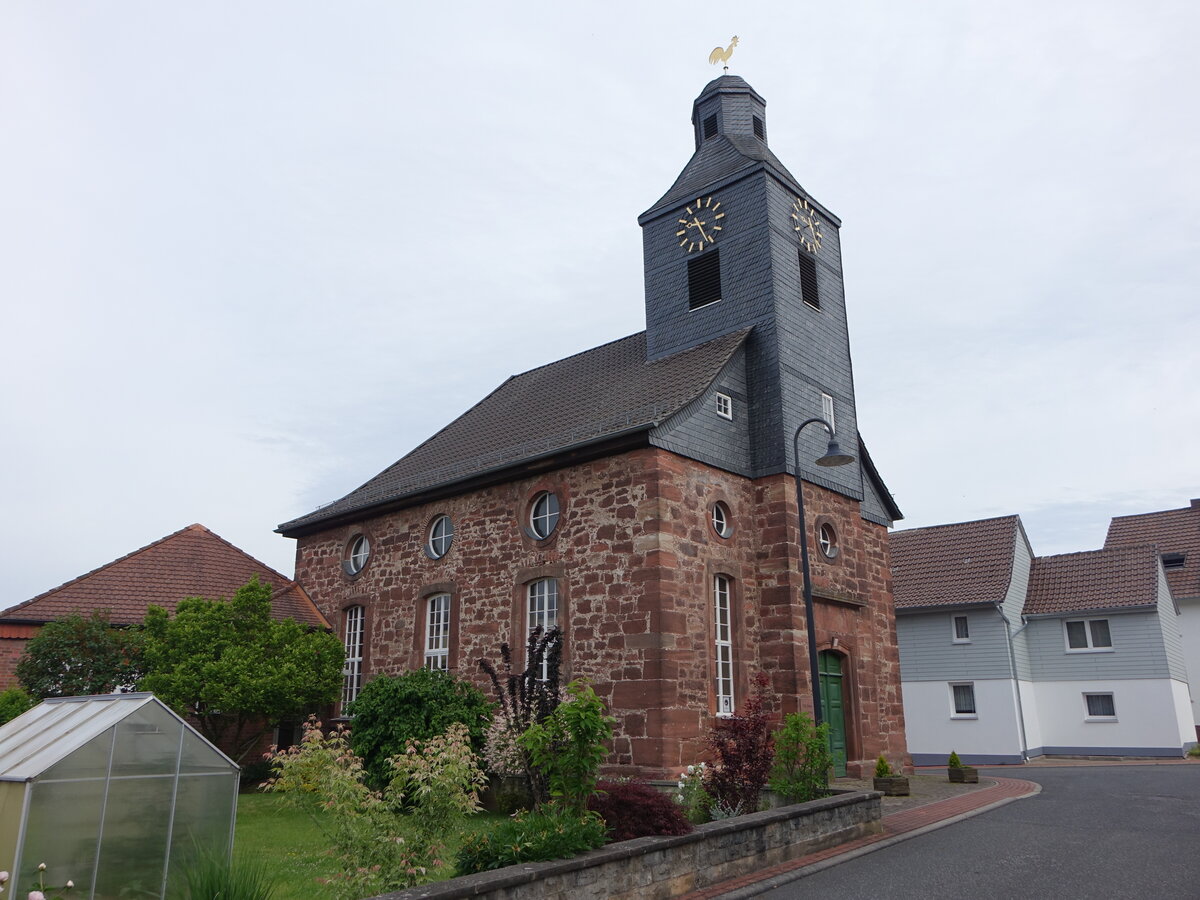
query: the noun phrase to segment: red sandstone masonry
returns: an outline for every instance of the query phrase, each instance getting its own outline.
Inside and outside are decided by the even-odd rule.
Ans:
[[[700,756],[704,736],[714,721],[711,585],[714,574],[728,574],[734,581],[736,701],[744,701],[754,670],[769,672],[782,710],[811,709],[794,481],[784,474],[754,481],[649,447],[366,520],[361,525],[299,538],[296,577],[340,632],[344,608],[361,603],[366,609],[365,675],[397,672],[421,665],[425,598],[432,589],[451,591],[455,616],[449,657],[452,670],[486,688],[478,659],[497,659],[500,641],[523,645],[525,585],[535,577],[559,579],[560,617],[566,632],[564,675],[589,678],[619,720],[608,772],[669,779]],[[848,728],[853,772],[883,751],[895,762],[906,762],[885,528],[861,520],[857,502],[808,484],[805,495],[816,591],[851,602],[817,602],[818,645],[829,649],[836,637],[850,680]],[[558,529],[549,539],[538,542],[524,533],[524,518],[530,499],[539,490],[555,490],[563,509]],[[423,552],[428,524],[442,513],[452,516],[456,529],[452,550],[438,561]],[[359,576],[350,579],[340,568],[346,542],[360,530],[372,539],[372,558]],[[817,551],[812,525],[827,516],[839,533],[842,553],[830,562]],[[729,539],[719,538],[711,527],[711,507],[719,499],[728,505],[734,530]]]

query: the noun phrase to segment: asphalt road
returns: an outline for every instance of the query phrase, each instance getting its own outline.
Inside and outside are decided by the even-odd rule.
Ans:
[[[999,900],[1134,898],[1141,900],[1200,899],[1200,765],[998,769],[980,770],[998,776],[1017,777],[1042,784],[1042,793],[816,873],[759,896],[767,898],[885,898]]]

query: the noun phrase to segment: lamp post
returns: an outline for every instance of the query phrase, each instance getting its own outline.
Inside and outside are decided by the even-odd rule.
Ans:
[[[807,426],[819,423],[827,432],[829,439],[826,454],[815,461],[818,466],[827,467],[843,466],[853,462],[855,457],[843,452],[837,442],[833,427],[821,417],[814,417],[806,420],[798,427],[794,435],[794,460],[800,536],[800,550],[811,684],[813,695],[814,723],[818,726],[824,721],[820,692],[819,671],[815,630],[815,620],[808,550],[800,459],[799,441],[801,433]]]

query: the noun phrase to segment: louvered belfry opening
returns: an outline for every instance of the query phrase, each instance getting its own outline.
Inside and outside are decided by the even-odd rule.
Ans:
[[[705,252],[700,256],[689,261],[688,269],[689,311],[720,301],[721,297],[719,250],[714,248]]]
[[[753,128],[754,136],[760,140],[765,140],[765,130],[762,118],[758,116],[753,116]]]
[[[717,123],[717,118],[716,114],[712,114],[704,119],[703,124],[703,135],[705,140],[715,136],[718,130]]]
[[[802,249],[798,252],[800,275],[802,301],[817,309],[820,309],[820,300],[817,287],[817,275],[815,257]]]

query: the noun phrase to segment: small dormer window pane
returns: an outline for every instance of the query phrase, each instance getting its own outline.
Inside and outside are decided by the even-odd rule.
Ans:
[[[717,393],[715,396],[716,409],[717,415],[727,419],[733,420],[732,404],[732,400],[730,396],[722,393]]]
[[[826,393],[821,393],[822,415],[833,431],[836,432],[836,426],[834,404],[834,398],[830,395]]]
[[[1175,553],[1163,553],[1161,558],[1164,569],[1172,569],[1184,567],[1186,556],[1184,553],[1173,552]]]

